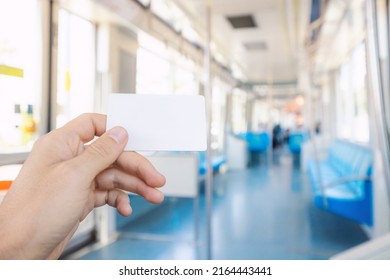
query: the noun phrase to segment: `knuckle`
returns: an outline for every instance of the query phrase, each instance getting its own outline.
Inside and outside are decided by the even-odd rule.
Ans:
[[[97,141],[88,147],[89,152],[101,158],[105,158],[110,157],[114,152],[115,154],[115,148],[111,145],[109,145],[109,143],[101,141]]]

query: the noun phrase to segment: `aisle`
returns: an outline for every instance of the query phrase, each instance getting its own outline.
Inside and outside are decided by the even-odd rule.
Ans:
[[[268,157],[262,157],[260,165],[241,171],[230,171],[224,174],[219,174],[214,177],[214,199],[212,251],[214,259],[326,259],[339,252],[365,241],[367,237],[357,224],[314,207],[306,174],[302,174],[286,151],[274,155],[272,159]],[[79,258],[84,259],[206,259],[204,244],[204,224],[204,196],[200,200],[200,237],[198,245],[194,241],[194,208],[192,199],[167,199],[167,202],[120,229],[122,234],[118,240],[102,248],[91,251]],[[134,233],[144,233],[142,239],[134,238]]]

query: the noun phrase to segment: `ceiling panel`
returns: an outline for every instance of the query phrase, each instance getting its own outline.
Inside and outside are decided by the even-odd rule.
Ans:
[[[309,17],[309,0],[216,0],[212,1],[192,0],[175,0],[193,19],[199,27],[205,29],[206,3],[211,3],[212,38],[221,53],[232,63],[239,65],[246,78],[246,82],[255,83],[289,83],[297,79],[298,65],[297,60],[303,50],[305,31]],[[242,16],[245,15],[252,15],[257,27],[234,29],[228,20],[227,16]],[[244,44],[257,44],[262,46],[255,50],[248,50]]]

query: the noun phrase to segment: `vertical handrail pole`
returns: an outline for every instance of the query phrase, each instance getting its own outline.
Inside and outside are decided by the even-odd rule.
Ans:
[[[212,137],[211,133],[212,115],[212,100],[211,71],[211,5],[211,1],[208,1],[206,8],[206,36],[204,61],[205,65],[205,98],[206,102],[207,122],[207,167],[205,187],[206,191],[206,249],[207,259],[212,259],[212,207],[213,203],[212,199],[213,193],[213,171],[211,161],[212,154],[211,145]]]
[[[372,99],[368,99],[374,109],[375,120],[378,125],[376,130],[378,142],[380,147],[383,164],[384,174],[386,184],[389,198],[390,200],[390,192],[389,188],[390,184],[390,144],[388,125],[385,115],[385,104],[383,96],[383,83],[381,73],[379,57],[379,43],[378,32],[375,20],[376,16],[376,1],[368,0],[366,3],[366,13],[367,19],[366,23],[367,27],[367,38],[368,70],[367,72],[369,76],[368,80],[372,82],[368,84],[373,97]]]

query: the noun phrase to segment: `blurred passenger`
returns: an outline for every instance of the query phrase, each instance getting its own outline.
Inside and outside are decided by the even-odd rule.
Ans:
[[[273,132],[272,139],[272,144],[274,149],[277,148],[278,148],[282,145],[283,141],[283,132],[281,127],[280,124],[276,124],[273,128],[272,134]]]
[[[321,132],[321,122],[318,121],[315,126],[315,132],[318,136]]]
[[[290,129],[288,128],[287,128],[284,133],[284,139],[283,139],[285,144],[289,142],[290,133]]]

